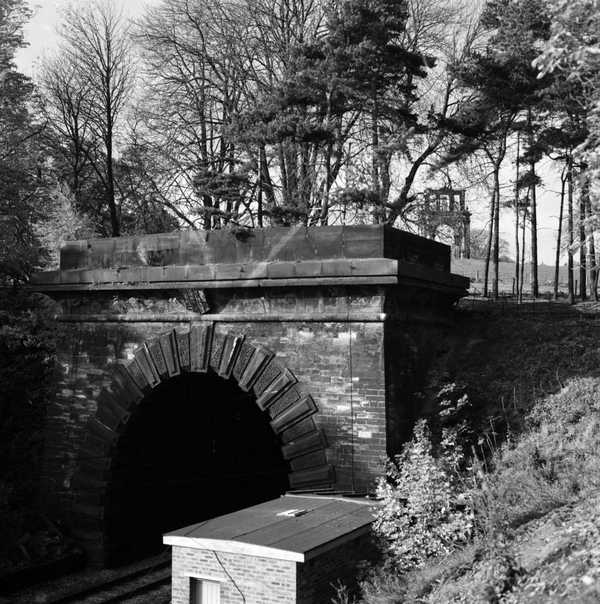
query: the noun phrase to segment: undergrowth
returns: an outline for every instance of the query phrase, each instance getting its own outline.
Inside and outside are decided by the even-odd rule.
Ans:
[[[361,586],[360,602],[371,604],[411,602],[502,602],[524,576],[514,541],[515,531],[529,522],[565,505],[581,500],[600,489],[600,378],[571,378],[559,392],[539,398],[522,419],[522,432],[512,435],[496,446],[488,439],[463,459],[458,441],[453,443],[446,428],[440,446],[436,446],[424,420],[416,424],[413,438],[398,457],[389,464],[387,478],[379,481],[379,493],[384,499],[375,527],[383,541],[384,561],[372,570]]]

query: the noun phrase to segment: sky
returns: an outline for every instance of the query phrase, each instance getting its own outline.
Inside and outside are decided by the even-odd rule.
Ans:
[[[18,69],[35,79],[37,65],[39,60],[56,49],[57,41],[56,28],[60,21],[61,9],[72,3],[76,5],[86,0],[30,0],[30,6],[35,13],[25,28],[25,37],[29,47],[20,50],[16,58]],[[541,167],[540,174],[545,186],[538,192],[538,234],[540,263],[553,264],[555,256],[557,221],[559,207],[560,173],[550,160],[546,160]],[[480,228],[485,226],[488,219],[488,204],[487,193],[484,200],[480,199],[482,194],[476,190],[467,190],[467,204],[472,212],[472,228]],[[508,242],[512,254],[514,254],[514,213],[505,209],[501,213],[500,236]],[[143,13],[145,7],[158,2],[158,0],[116,0],[127,14],[135,18]],[[514,170],[508,164],[506,170]]]
[[[60,21],[61,10],[70,5],[87,4],[84,0],[29,0],[29,5],[33,12],[33,17],[24,28],[25,38],[29,46],[19,51],[16,58],[17,64],[20,70],[27,75],[35,77],[36,63],[46,54],[53,52],[56,47],[57,41],[56,29]],[[143,13],[144,8],[157,2],[159,0],[116,0],[116,4],[121,6],[126,14],[135,17]]]

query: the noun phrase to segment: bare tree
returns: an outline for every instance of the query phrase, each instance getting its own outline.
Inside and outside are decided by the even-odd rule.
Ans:
[[[249,95],[248,60],[240,48],[246,38],[243,23],[239,16],[241,5],[226,7],[220,2],[193,2],[186,0],[164,2],[150,10],[139,25],[137,37],[144,51],[144,74],[150,85],[139,109],[140,134],[148,147],[153,149],[161,169],[151,175],[166,204],[178,210],[180,219],[187,214],[186,223],[195,226],[198,219],[203,228],[210,229],[244,210],[247,181],[241,168],[244,163],[243,149],[236,145],[228,131]]]
[[[72,73],[85,93],[82,104],[79,109],[84,115],[92,136],[84,148],[84,152],[94,169],[104,189],[106,205],[109,211],[112,235],[120,236],[120,214],[115,192],[114,157],[117,135],[123,113],[133,88],[132,54],[128,24],[122,12],[118,10],[112,0],[95,0],[83,7],[73,5],[66,10],[61,31],[62,42],[60,56],[68,73]]]
[[[560,204],[559,215],[558,219],[557,240],[555,258],[554,292],[554,299],[558,301],[559,293],[560,258],[562,243],[562,234],[564,210],[565,192],[567,177],[566,164],[561,173],[561,181]]]
[[[319,207],[314,200],[326,195],[341,166],[342,145],[329,145],[324,162],[322,150],[315,145],[291,140],[274,141],[273,128],[264,121],[272,110],[268,103],[276,100],[283,84],[294,75],[298,59],[298,50],[304,42],[314,42],[324,14],[322,3],[254,0],[230,4],[217,0],[172,0],[160,4],[149,11],[138,29],[138,37],[144,50],[145,74],[153,84],[140,112],[146,125],[146,142],[153,145],[163,159],[164,171],[156,176],[157,186],[171,202],[184,210],[205,229],[216,228],[234,222],[262,226],[265,215],[275,216],[277,207],[302,198],[308,209]],[[336,124],[341,129],[349,130],[348,124]],[[315,116],[299,116],[307,121]]]
[[[62,155],[69,172],[64,175],[74,195],[77,205],[81,206],[83,181],[86,170],[89,166],[88,158],[85,150],[90,138],[90,117],[86,109],[87,99],[90,94],[86,80],[82,78],[75,66],[61,57],[54,56],[43,63],[38,84],[40,92],[40,109],[48,125],[44,133],[54,151]]]

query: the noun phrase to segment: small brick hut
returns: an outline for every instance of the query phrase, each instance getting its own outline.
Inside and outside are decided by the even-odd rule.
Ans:
[[[172,604],[314,604],[329,603],[335,592],[334,585],[340,581],[352,588],[359,562],[374,557],[369,528],[373,521],[373,502],[364,499],[327,496],[286,494],[276,499],[165,534],[163,542],[172,547]]]

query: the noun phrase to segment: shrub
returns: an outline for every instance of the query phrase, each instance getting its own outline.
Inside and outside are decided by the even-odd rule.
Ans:
[[[385,478],[378,479],[377,494],[384,501],[377,513],[374,529],[381,538],[387,551],[392,555],[399,570],[404,572],[421,566],[430,558],[450,553],[459,545],[467,542],[471,536],[473,524],[473,516],[468,494],[461,487],[458,470],[463,461],[462,451],[457,441],[456,432],[443,428],[437,453],[434,457],[430,431],[426,422],[422,420],[415,425],[412,439],[396,457],[387,463]]]
[[[48,311],[42,298],[28,295],[15,289],[0,292],[0,418],[0,569],[10,562],[10,551],[29,529],[39,483],[40,457],[45,407],[53,382],[52,378],[54,367],[54,346],[51,332],[47,319]]]

